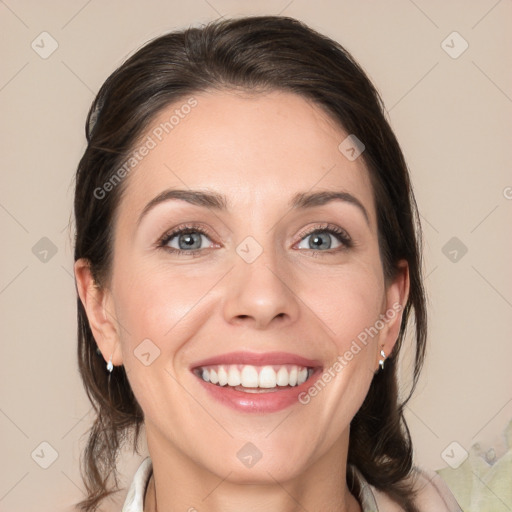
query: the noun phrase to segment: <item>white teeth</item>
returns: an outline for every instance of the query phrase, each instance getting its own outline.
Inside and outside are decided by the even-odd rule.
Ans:
[[[268,365],[261,367],[250,365],[244,365],[233,364],[229,365],[218,365],[201,368],[198,374],[204,381],[221,386],[228,385],[232,387],[257,388],[269,389],[287,386],[297,386],[302,384],[313,374],[314,370],[294,365]]]
[[[299,371],[297,379],[297,384],[300,385],[304,383],[307,379],[308,375],[308,371],[307,368],[303,368]]]
[[[224,367],[222,366],[221,365],[218,369],[218,384],[221,386],[225,386],[228,382],[228,376],[226,371]]]
[[[227,380],[228,385],[233,387],[235,386],[239,386],[241,383],[240,377],[240,373],[236,367],[236,366],[232,365],[229,367],[228,378],[228,382]]]
[[[298,371],[296,367],[295,367],[291,369],[289,373],[289,385],[294,386],[297,384],[297,377]]]
[[[280,386],[285,386],[289,385],[289,376],[287,371],[285,367],[281,367],[277,373],[277,385]]]
[[[209,375],[209,379],[211,383],[216,384],[219,382],[219,379],[217,374],[215,370],[213,369],[211,369]]]
[[[258,387],[258,374],[256,369],[252,366],[247,366],[247,365],[243,367],[241,374],[241,385],[245,387]]]
[[[261,370],[259,375],[259,379],[258,383],[260,388],[272,388],[276,387],[276,373],[271,366],[264,366]]]

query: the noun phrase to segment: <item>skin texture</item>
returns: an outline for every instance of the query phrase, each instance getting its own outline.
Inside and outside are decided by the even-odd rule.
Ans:
[[[293,93],[273,92],[255,95],[232,91],[196,93],[197,104],[129,174],[116,219],[112,275],[104,287],[95,287],[86,260],[74,264],[78,287],[96,340],[106,361],[113,353],[113,365],[124,365],[131,385],[145,415],[145,431],[155,473],[148,488],[145,510],[175,511],[195,507],[198,511],[280,510],[360,511],[360,507],[345,485],[350,422],[362,403],[378,365],[381,347],[389,355],[399,333],[401,312],[388,322],[308,405],[297,404],[275,413],[242,413],[213,401],[189,368],[194,361],[236,350],[260,352],[285,351],[320,360],[326,369],[348,350],[353,340],[396,304],[406,304],[410,284],[405,262],[394,282],[386,286],[378,247],[376,215],[370,179],[362,157],[350,162],[337,147],[348,135],[317,106]],[[167,188],[198,189],[226,194],[230,211],[219,212],[175,199],[155,206],[137,226],[137,219],[148,202]],[[168,230],[193,221],[209,231],[198,256],[174,254],[155,245]],[[341,200],[299,211],[290,210],[287,203],[296,192],[345,191],[357,197],[369,214],[369,225],[358,208]],[[313,251],[308,244],[313,237],[301,234],[321,223],[344,228],[354,243],[348,249],[333,235],[323,232],[332,245]],[[263,253],[250,265],[236,253],[236,247],[249,235],[262,247]],[[260,462],[247,469],[235,455],[249,441],[263,453]],[[161,354],[147,367],[133,353],[145,338],[157,346]],[[171,105],[159,114],[146,134],[170,117],[178,105]],[[168,245],[179,248],[177,236]]]

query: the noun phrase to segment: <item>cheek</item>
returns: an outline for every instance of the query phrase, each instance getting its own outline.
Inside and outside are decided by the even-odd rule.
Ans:
[[[122,268],[129,279],[118,278],[115,284],[116,316],[119,322],[124,357],[132,355],[133,351],[138,352],[140,343],[149,339],[165,357],[168,362],[180,348],[206,321],[208,315],[204,312],[208,292],[220,278],[207,272],[200,276],[194,276],[188,271],[177,269],[170,270],[157,264],[150,265],[141,260],[135,262],[120,262],[119,266],[121,270],[118,275],[122,276]]]
[[[119,257],[116,261],[117,273],[114,277],[114,292],[118,319],[125,322],[133,327],[133,334],[139,336],[161,338],[174,324],[180,318],[184,316],[190,308],[189,304],[197,294],[197,290],[201,288],[201,281],[190,279],[185,283],[178,269],[172,273],[163,266],[135,254],[131,257]]]
[[[311,416],[317,418],[319,424],[328,425],[325,432],[325,447],[328,447],[347,426],[362,404],[374,376],[375,356],[375,347],[378,341],[378,332],[371,329],[379,319],[384,289],[377,265],[372,272],[368,267],[354,265],[338,272],[335,276],[316,276],[307,289],[303,288],[308,304],[320,321],[316,322],[323,329],[323,335],[320,339],[330,344],[329,354],[330,362],[325,366],[321,378],[311,386],[301,398],[301,402],[311,409]]]
[[[180,348],[193,336],[196,325],[190,323],[196,321],[194,306],[207,289],[208,282],[197,280],[187,280],[188,286],[176,275],[165,275],[157,269],[150,269],[139,262],[139,265],[132,265],[127,275],[130,279],[118,279],[115,283],[115,310],[118,321],[123,361],[132,389],[145,414],[149,418],[158,417],[162,410],[172,411],[180,407],[183,413],[184,406],[179,404],[182,390],[177,382],[174,367]]]
[[[169,355],[175,352],[207,322],[223,289],[222,279],[226,268],[211,267],[193,271],[190,266],[170,268],[163,263],[157,263],[140,258],[136,260],[125,258],[117,263],[118,273],[114,282],[116,310],[124,345],[133,351],[144,340],[149,339]],[[293,293],[288,299],[297,301],[303,321],[312,322],[318,329],[318,341],[324,345],[330,343],[338,355],[348,350],[351,341],[373,325],[378,318],[384,291],[381,273],[377,263],[362,258],[337,267],[333,265],[307,265],[303,268],[291,269],[285,280],[293,284]]]
[[[384,291],[382,279],[377,270],[372,271],[366,266],[351,265],[340,269],[336,272],[319,272],[303,281],[301,287],[301,296],[316,318],[327,336],[336,347],[338,353],[342,353],[349,348],[351,342],[373,325],[379,317]]]

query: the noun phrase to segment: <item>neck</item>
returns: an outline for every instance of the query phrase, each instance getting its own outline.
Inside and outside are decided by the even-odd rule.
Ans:
[[[199,467],[183,456],[183,452],[177,451],[166,457],[159,449],[151,450],[153,470],[144,499],[144,512],[172,512],[176,511],[205,512],[236,512],[242,509],[247,512],[263,510],[274,510],[282,512],[315,511],[346,512],[361,512],[361,506],[350,492],[346,483],[346,451],[340,449],[345,443],[339,443],[322,458],[317,461],[303,473],[286,481],[279,481],[271,475],[262,482],[237,482],[229,471],[224,475],[216,475]],[[150,437],[147,446],[151,448]]]
[[[326,509],[324,505],[315,505],[320,508],[307,508],[303,506],[297,501],[295,506],[293,505],[280,509],[276,509],[272,506],[271,510],[281,510],[292,511],[307,510],[312,512],[315,510],[329,510],[335,512],[362,512],[361,506],[354,496],[347,489],[343,501],[338,504],[331,504],[331,508]],[[164,510],[171,512],[175,510],[186,510],[189,512],[197,512],[197,509],[193,507],[188,507],[188,509],[183,509],[178,506],[171,508],[164,505],[162,509],[157,508],[157,499],[154,481],[154,475],[152,474],[145,493],[144,502],[144,512],[160,512]],[[244,505],[244,510],[261,510],[254,501],[252,506]],[[217,510],[226,510],[224,507]],[[209,510],[211,509],[203,508],[201,510]],[[256,489],[256,493],[261,492]],[[264,500],[268,504],[269,500]]]

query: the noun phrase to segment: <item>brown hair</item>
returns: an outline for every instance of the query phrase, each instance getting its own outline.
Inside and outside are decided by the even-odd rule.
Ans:
[[[405,259],[409,264],[410,292],[403,313],[399,338],[383,369],[375,375],[363,404],[351,422],[348,462],[359,470],[369,483],[384,491],[408,511],[415,511],[412,489],[407,479],[413,464],[411,439],[403,414],[404,407],[414,391],[423,362],[427,332],[426,303],[421,274],[421,226],[405,160],[398,143],[385,117],[383,104],[376,90],[361,68],[341,45],[292,18],[276,16],[259,16],[216,21],[202,27],[173,32],[150,41],[109,76],[93,102],[86,123],[87,147],[76,172],[75,204],[76,240],[74,257],[88,259],[97,286],[107,286],[111,270],[113,229],[116,212],[126,179],[100,199],[95,193],[118,170],[150,123],[162,108],[195,93],[207,90],[237,88],[247,91],[279,90],[296,93],[320,106],[348,133],[363,141],[366,149],[362,155],[371,177],[378,222],[379,245],[384,274],[388,283],[396,274],[398,260]],[[95,511],[103,499],[118,490],[116,463],[119,449],[133,428],[135,449],[144,417],[122,366],[114,367],[109,388],[105,362],[98,351],[83,305],[78,298],[78,359],[80,373],[88,396],[97,414],[81,461],[88,497],[77,504],[82,512]],[[416,347],[411,389],[403,401],[399,399],[396,365],[411,311],[414,310]],[[356,483],[347,471],[347,481],[354,493],[358,492]],[[108,489],[108,480],[113,475],[116,489]]]

